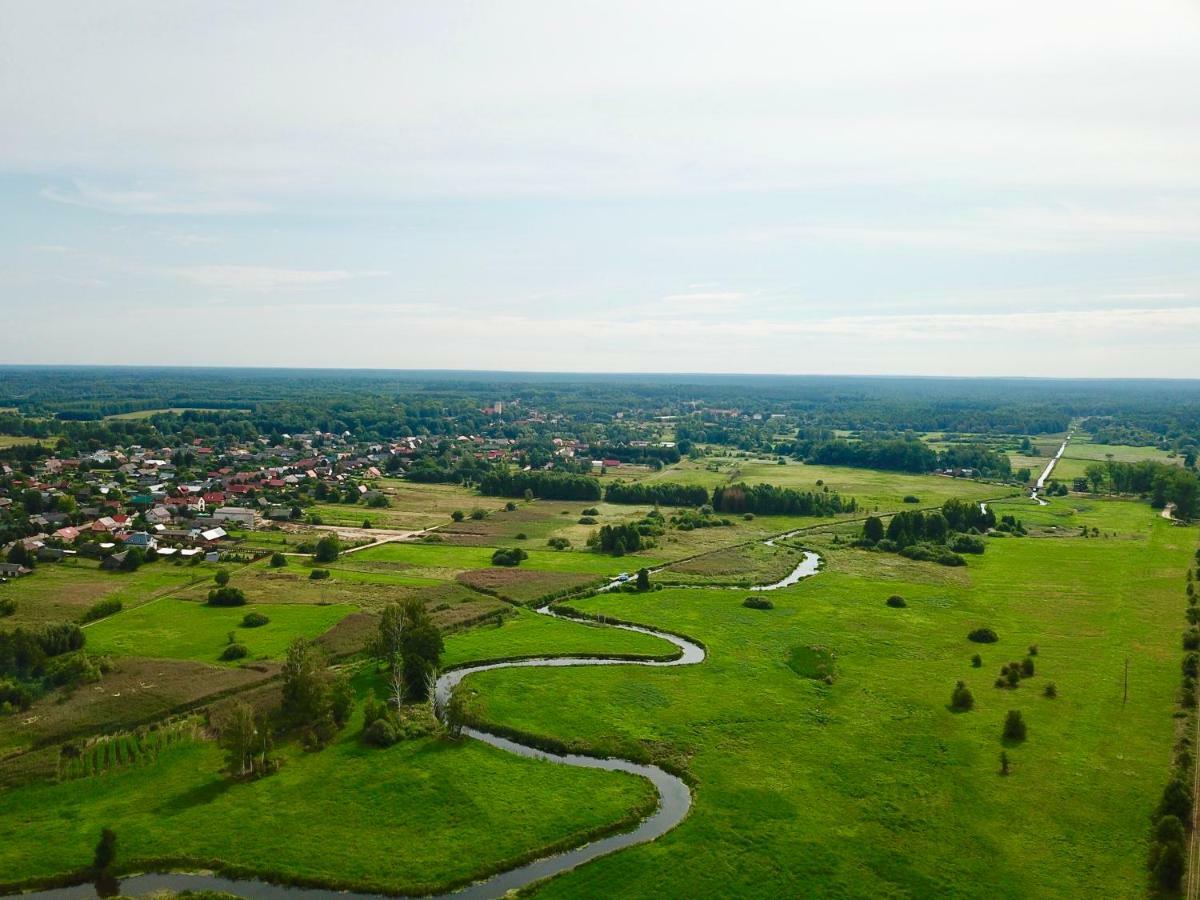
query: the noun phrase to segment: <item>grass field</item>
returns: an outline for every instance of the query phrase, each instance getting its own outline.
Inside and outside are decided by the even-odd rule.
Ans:
[[[67,733],[72,727],[109,728],[233,687],[278,697],[277,684],[263,686],[292,637],[321,635],[341,652],[352,652],[373,634],[383,604],[417,596],[447,629],[503,618],[446,635],[443,665],[542,654],[663,654],[671,645],[651,636],[550,619],[482,592],[521,602],[646,566],[671,563],[658,580],[720,584],[773,581],[791,569],[803,547],[819,551],[827,563],[818,576],[770,595],[774,610],[745,609],[743,592],[693,587],[574,600],[571,605],[692,635],[709,649],[705,663],[673,670],[627,666],[497,671],[471,676],[460,689],[474,715],[594,752],[668,762],[694,783],[694,809],[680,826],[655,842],[597,861],[533,890],[539,896],[1107,897],[1143,894],[1148,816],[1168,774],[1183,624],[1184,579],[1200,530],[1171,526],[1145,503],[1083,496],[1056,497],[1042,507],[1002,484],[726,457],[682,464],[646,477],[708,485],[741,480],[855,495],[867,511],[936,506],[949,497],[990,500],[996,513],[1020,517],[1030,536],[989,538],[986,553],[955,569],[847,547],[860,522],[760,516],[725,527],[668,532],[645,554],[614,558],[585,551],[581,502],[535,501],[510,512],[459,487],[380,480],[394,505],[385,511],[336,505],[357,526],[365,515],[398,529],[448,523],[451,509],[489,508],[488,518],[447,527],[444,541],[387,543],[339,558],[328,580],[311,581],[308,559],[227,567],[251,605],[224,610],[200,604],[218,567],[144,566],[134,574],[106,573],[84,559],[50,566],[0,588],[19,608],[0,627],[75,618],[102,596],[122,598],[126,610],[87,628],[89,650],[112,655],[118,667],[100,683],[39,700],[27,715],[0,717],[0,756]],[[357,720],[320,754],[285,745],[283,770],[261,781],[239,784],[220,775],[220,752],[208,741],[172,749],[154,764],[63,784],[36,782],[0,790],[0,882],[51,874],[88,863],[101,826],[117,829],[125,863],[166,856],[228,863],[372,890],[421,894],[604,828],[648,808],[654,797],[640,780],[523,760],[469,741],[414,737],[384,751],[360,744]],[[1034,643],[1038,673],[1014,690],[992,687],[1001,664],[1022,658]],[[217,662],[230,630],[248,646],[260,672]],[[1025,744],[1004,746],[999,730],[1008,709],[1021,709],[1030,727]],[[598,524],[639,519],[648,508],[599,503]],[[531,557],[513,570],[490,565],[496,546],[523,546]],[[949,692],[962,678],[977,701],[969,714],[948,711]],[[770,534],[820,525],[775,549],[757,543]],[[249,538],[283,550],[303,538],[262,531]],[[995,645],[972,645],[965,634],[984,624],[1001,634]],[[238,627],[247,611],[265,612],[271,624],[255,630]],[[549,536],[570,536],[573,550],[544,549]],[[355,677],[361,698],[373,685],[368,665]],[[1130,700],[1121,704],[1125,659],[1130,660]],[[1012,759],[1012,775],[997,775],[1001,749]],[[906,597],[907,609],[884,605],[891,593]],[[1059,688],[1057,700],[1041,695],[1049,680]]]
[[[41,439],[26,436],[10,435],[4,435],[0,434],[0,449],[23,445],[36,444],[41,440],[49,446],[53,446],[56,438]]]
[[[451,666],[482,659],[543,655],[604,654],[634,654],[652,656],[673,653],[674,646],[656,637],[632,632],[555,619],[520,608],[515,615],[494,626],[486,626],[449,636],[446,641],[445,666]]]
[[[1143,893],[1148,816],[1168,774],[1184,600],[1182,579],[1196,545],[1197,530],[1171,527],[1144,505],[1112,500],[1061,516],[1063,532],[1088,520],[1116,538],[1040,537],[997,539],[963,571],[893,559],[886,580],[875,575],[884,555],[827,546],[828,567],[817,577],[772,595],[776,610],[743,610],[737,592],[670,589],[647,596],[603,595],[578,605],[696,635],[711,651],[706,664],[681,670],[609,669],[486,672],[467,681],[473,708],[486,718],[609,753],[663,759],[685,768],[697,781],[694,812],[654,846],[634,848],[549,883],[539,896],[638,896],[686,893],[693,896],[1129,896]],[[833,686],[796,675],[787,665],[797,646],[832,650],[839,676]],[[1021,708],[1029,725],[1029,740],[1008,750],[1014,774],[997,776],[1001,725],[1007,709]],[[1037,675],[1012,691],[991,686],[1002,663],[1023,657],[1029,644],[1038,644]],[[957,679],[965,680],[977,698],[974,712],[953,715],[946,706]],[[971,645],[965,634],[987,624],[1002,635],[996,646]],[[1121,704],[1125,657],[1130,657],[1130,702]],[[893,592],[908,598],[908,609],[891,609],[882,601]],[[1058,700],[1040,696],[1046,681],[1057,683]],[[977,670],[968,662],[975,651],[984,658]],[[1056,515],[1040,508],[1028,518]]]
[[[363,746],[357,739],[358,723],[352,723],[335,744],[316,754],[288,748],[284,767],[269,779],[237,784],[221,774],[222,754],[212,743],[191,744],[166,752],[155,765],[59,784],[36,784],[0,793],[0,882],[87,866],[102,826],[117,831],[124,864],[161,857],[214,861],[390,892],[420,894],[449,882],[467,880],[493,867],[565,840],[574,843],[654,801],[647,784],[633,777],[554,766],[519,758],[474,742],[416,738],[382,751]]]
[[[177,566],[160,563],[144,565],[134,572],[108,572],[100,569],[96,561],[77,558],[57,563],[40,563],[33,573],[0,586],[0,596],[13,598],[17,603],[16,614],[1,621],[6,626],[30,625],[51,621],[76,620],[99,599],[119,599],[126,609],[184,589],[190,585],[205,582],[210,586],[212,577],[219,567],[208,563],[192,566]]]
[[[804,491],[820,491],[825,487],[844,496],[854,496],[865,510],[888,512],[907,507],[902,498],[909,495],[917,496],[923,506],[939,505],[949,498],[984,499],[1010,494],[1015,490],[1009,486],[931,475],[915,475],[849,467],[809,465],[790,461],[784,466],[774,462],[747,460],[722,460],[717,472],[710,469],[711,461],[702,460],[697,462],[685,461],[656,473],[652,478],[659,480],[704,485],[710,489],[719,485],[743,481],[747,483],[769,483]]]
[[[1069,442],[1063,456],[1056,466],[1052,477],[1068,482],[1077,477],[1083,477],[1088,466],[1098,462],[1103,462],[1110,458],[1118,462],[1138,462],[1144,460],[1151,460],[1170,465],[1182,465],[1183,461],[1182,457],[1172,455],[1167,452],[1154,447],[1100,444],[1087,441],[1084,435]]]
[[[194,660],[217,664],[230,632],[250,651],[244,661],[282,659],[289,642],[298,637],[316,638],[356,609],[350,605],[251,604],[241,607],[212,607],[205,604],[169,598],[125,611],[96,623],[87,629],[88,648],[96,652],[115,655]],[[270,619],[269,624],[256,628],[240,627],[241,619],[249,612],[259,612]]]

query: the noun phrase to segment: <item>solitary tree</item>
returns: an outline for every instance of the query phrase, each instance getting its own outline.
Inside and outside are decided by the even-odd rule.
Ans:
[[[1003,732],[1003,736],[1006,740],[1015,741],[1024,741],[1026,737],[1026,725],[1023,719],[1022,713],[1018,710],[1010,710],[1006,717]]]
[[[952,692],[951,699],[951,706],[954,710],[963,711],[968,711],[972,709],[974,704],[973,696],[969,689],[961,679]]]
[[[314,556],[314,561],[318,563],[328,563],[336,561],[340,553],[340,543],[336,535],[330,534],[320,539],[317,544]]]
[[[229,572],[223,569],[217,572],[214,576],[214,580],[218,587],[223,587],[227,585],[230,579]]]
[[[117,836],[112,829],[106,827],[102,829],[100,838],[95,848],[93,864],[93,872],[97,875],[108,873],[116,859],[117,845]]]
[[[877,542],[883,538],[885,533],[884,527],[881,519],[875,516],[869,516],[864,523],[863,531],[863,535],[866,540],[873,542]]]
[[[647,591],[651,588],[649,573],[648,569],[644,567],[637,571],[636,586],[638,591]]]
[[[411,597],[403,606],[403,626],[400,641],[404,682],[410,694],[417,700],[426,698],[429,674],[438,669],[444,646],[440,632],[429,616],[422,601]]]
[[[251,708],[240,701],[234,707],[227,722],[221,727],[218,745],[226,751],[226,766],[229,773],[235,776],[244,776],[253,772],[255,767],[255,757],[260,739],[259,734],[259,725]]]
[[[336,729],[336,723],[334,718],[330,675],[327,669],[325,655],[315,643],[299,637],[289,646],[283,667],[283,714],[290,723],[303,728],[311,744],[321,748],[331,739]]]

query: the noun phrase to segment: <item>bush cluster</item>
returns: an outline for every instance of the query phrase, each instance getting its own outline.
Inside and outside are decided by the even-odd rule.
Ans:
[[[774,603],[764,597],[756,596],[749,596],[744,599],[742,607],[759,610],[769,610],[774,608]]]
[[[528,558],[528,553],[524,550],[520,548],[503,548],[495,550],[491,558],[492,565],[501,566],[514,567],[519,565],[522,561]]]

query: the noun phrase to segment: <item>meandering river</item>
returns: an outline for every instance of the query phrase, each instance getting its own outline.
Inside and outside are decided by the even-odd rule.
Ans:
[[[438,900],[490,900],[534,882],[569,871],[584,863],[628,847],[652,841],[674,828],[686,817],[691,805],[691,792],[685,781],[661,768],[624,759],[552,753],[482,730],[464,727],[461,734],[519,756],[567,766],[625,772],[648,779],[658,793],[658,808],[631,830],[592,841],[581,846],[516,867],[444,895]],[[121,878],[121,892],[130,896],[165,890],[220,891],[260,900],[381,900],[379,895],[285,886],[252,879],[234,879],[203,872],[189,873],[150,873]],[[687,638],[646,627],[612,623],[597,623],[603,626],[655,636],[673,644],[680,653],[670,660],[634,660],[605,657],[548,657],[471,665],[445,672],[437,680],[435,690],[439,709],[445,710],[456,687],[473,673],[510,668],[569,667],[614,665],[664,667],[702,664],[706,655],[703,647]],[[750,587],[754,591],[768,591],[788,587],[819,571],[821,560],[816,553],[804,551],[801,560],[785,578],[771,584]],[[75,900],[97,896],[91,884],[20,894],[27,900]],[[556,618],[571,619],[546,604],[536,612]],[[769,547],[800,532],[790,532],[762,542]],[[614,579],[604,589],[616,588],[622,582]]]

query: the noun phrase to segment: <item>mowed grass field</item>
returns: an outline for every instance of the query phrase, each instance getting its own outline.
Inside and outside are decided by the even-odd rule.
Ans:
[[[1028,513],[1062,534],[989,540],[987,552],[958,571],[834,545],[827,536],[825,571],[772,597],[774,611],[744,610],[738,592],[670,589],[645,596],[602,595],[576,605],[694,635],[706,643],[710,656],[702,666],[661,670],[630,668],[488,672],[465,682],[471,708],[484,718],[607,753],[671,761],[695,778],[695,805],[686,822],[657,842],[598,861],[544,885],[538,896],[921,896],[1023,897],[1137,896],[1145,892],[1148,817],[1168,776],[1185,606],[1184,577],[1197,544],[1197,529],[1171,527],[1144,504],[1115,501]],[[832,685],[799,676],[786,664],[793,651],[813,647],[832,651],[837,679]],[[1038,644],[1037,675],[1013,690],[992,687],[1001,664],[1023,658],[1029,645]],[[1009,709],[1021,709],[1030,729],[1026,743],[1006,747],[999,738]],[[950,692],[959,678],[975,693],[976,709],[958,715],[947,710]],[[965,635],[983,624],[1000,633],[997,645],[973,645]],[[1115,537],[1066,536],[1086,522]],[[889,609],[883,600],[894,592],[907,597],[908,609]],[[1121,703],[1125,658],[1130,662],[1130,702]],[[1012,760],[1011,776],[998,775],[1000,750]],[[1057,700],[1041,695],[1050,680],[1058,686]]]
[[[227,665],[258,660],[281,660],[289,644],[297,637],[315,638],[356,610],[352,605],[251,604],[241,607],[218,607],[168,597],[115,615],[87,627],[87,647],[94,652],[125,656],[194,660],[217,664],[230,634],[248,649],[248,655],[242,660]],[[242,618],[251,611],[265,615],[271,620],[266,625],[252,628],[241,627]]]

